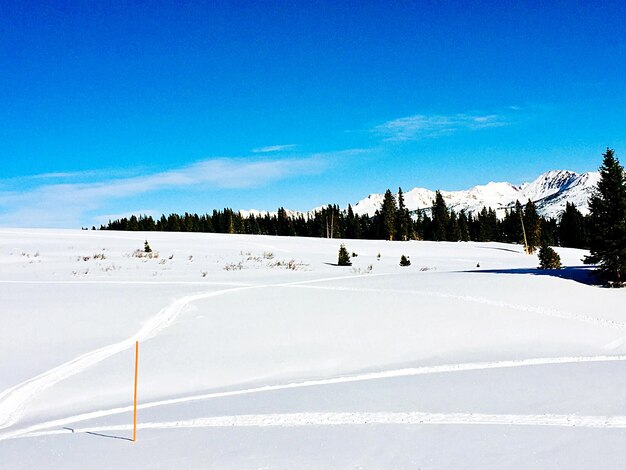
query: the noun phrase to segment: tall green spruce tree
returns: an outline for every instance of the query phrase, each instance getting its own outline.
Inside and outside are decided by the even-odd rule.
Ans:
[[[620,287],[626,279],[626,178],[623,167],[621,166],[612,149],[607,148],[603,156],[603,163],[599,170],[600,174],[600,179],[589,201],[590,219],[589,229],[590,233],[590,255],[585,258],[584,262],[588,264],[596,264],[598,273],[608,282]]]
[[[405,205],[403,193],[401,188],[399,188],[398,193],[398,207],[396,215],[396,238],[399,240],[405,241],[410,238],[411,226],[411,220],[409,212]]]
[[[446,204],[440,191],[436,191],[436,197],[432,207],[432,218],[434,237],[435,241],[443,241],[447,240],[449,219],[450,215]]]
[[[447,241],[455,242],[461,240],[461,232],[460,227],[457,216],[454,210],[451,210],[450,213],[449,220],[447,228],[446,237]]]
[[[581,248],[586,248],[588,245],[586,225],[584,217],[574,204],[567,202],[565,210],[561,216],[558,233],[559,233],[559,237],[560,245],[564,247]]]
[[[458,222],[460,234],[460,241],[470,241],[470,235],[468,222],[468,218],[464,210],[462,209],[459,214],[458,218]]]
[[[389,189],[387,189],[384,196],[381,208],[382,226],[383,237],[388,240],[393,240],[396,234],[396,218],[397,206],[395,198]]]

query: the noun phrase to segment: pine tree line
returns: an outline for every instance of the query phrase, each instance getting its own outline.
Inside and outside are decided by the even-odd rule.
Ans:
[[[524,227],[528,246],[535,247],[545,244],[581,248],[589,247],[589,217],[585,217],[569,202],[560,220],[538,216],[534,202],[530,201],[523,205],[518,201],[514,207],[506,210],[503,217],[497,217],[494,209],[486,208],[475,214],[462,210],[458,213],[449,209],[438,190],[432,208],[411,212],[406,208],[402,191],[399,187],[397,200],[389,188],[385,193],[381,207],[373,216],[355,214],[350,204],[346,210],[341,210],[338,205],[329,205],[307,217],[303,215],[291,216],[282,206],[275,214],[251,215],[245,216],[228,208],[201,215],[193,213],[162,215],[158,220],[146,215],[117,219],[99,228],[103,230],[189,232],[271,235],[358,239],[458,241],[491,241],[515,243],[524,243]]]

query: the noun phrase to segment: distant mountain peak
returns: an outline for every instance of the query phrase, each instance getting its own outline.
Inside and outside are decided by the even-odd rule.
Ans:
[[[492,207],[501,217],[504,213],[504,209],[513,207],[517,199],[524,205],[529,199],[536,203],[539,213],[547,217],[558,217],[564,209],[567,202],[574,203],[579,210],[584,214],[588,212],[588,199],[598,180],[599,176],[597,172],[591,172],[580,174],[567,170],[551,170],[541,175],[533,181],[517,185],[507,182],[491,182],[460,191],[440,191],[449,208],[453,209],[457,212],[464,210],[468,212],[478,212],[484,207]],[[405,203],[409,210],[417,210],[431,208],[435,195],[435,191],[424,188],[414,188],[404,193]],[[355,213],[373,215],[381,206],[383,194],[371,194],[352,206]]]

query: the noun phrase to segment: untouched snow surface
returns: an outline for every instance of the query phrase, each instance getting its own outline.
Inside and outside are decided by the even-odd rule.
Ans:
[[[0,229],[0,291],[2,299],[0,349],[0,468],[617,468],[626,467],[626,291],[588,286],[589,272],[582,264],[583,250],[558,249],[566,269],[557,273],[536,271],[537,256],[526,256],[520,246],[494,243],[393,242],[344,240],[349,251],[358,253],[352,267],[335,267],[340,240],[227,235]],[[138,442],[131,442],[134,340],[140,340],[139,423]],[[150,259],[140,253],[146,238],[155,252]],[[404,269],[397,265],[401,254],[409,255],[413,265]]]

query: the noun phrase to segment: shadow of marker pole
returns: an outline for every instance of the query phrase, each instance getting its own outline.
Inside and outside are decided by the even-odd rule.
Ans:
[[[137,421],[137,396],[138,374],[138,341],[136,341],[135,348],[135,364],[134,387],[134,394],[133,417],[133,436],[132,441],[134,442],[136,441]]]

